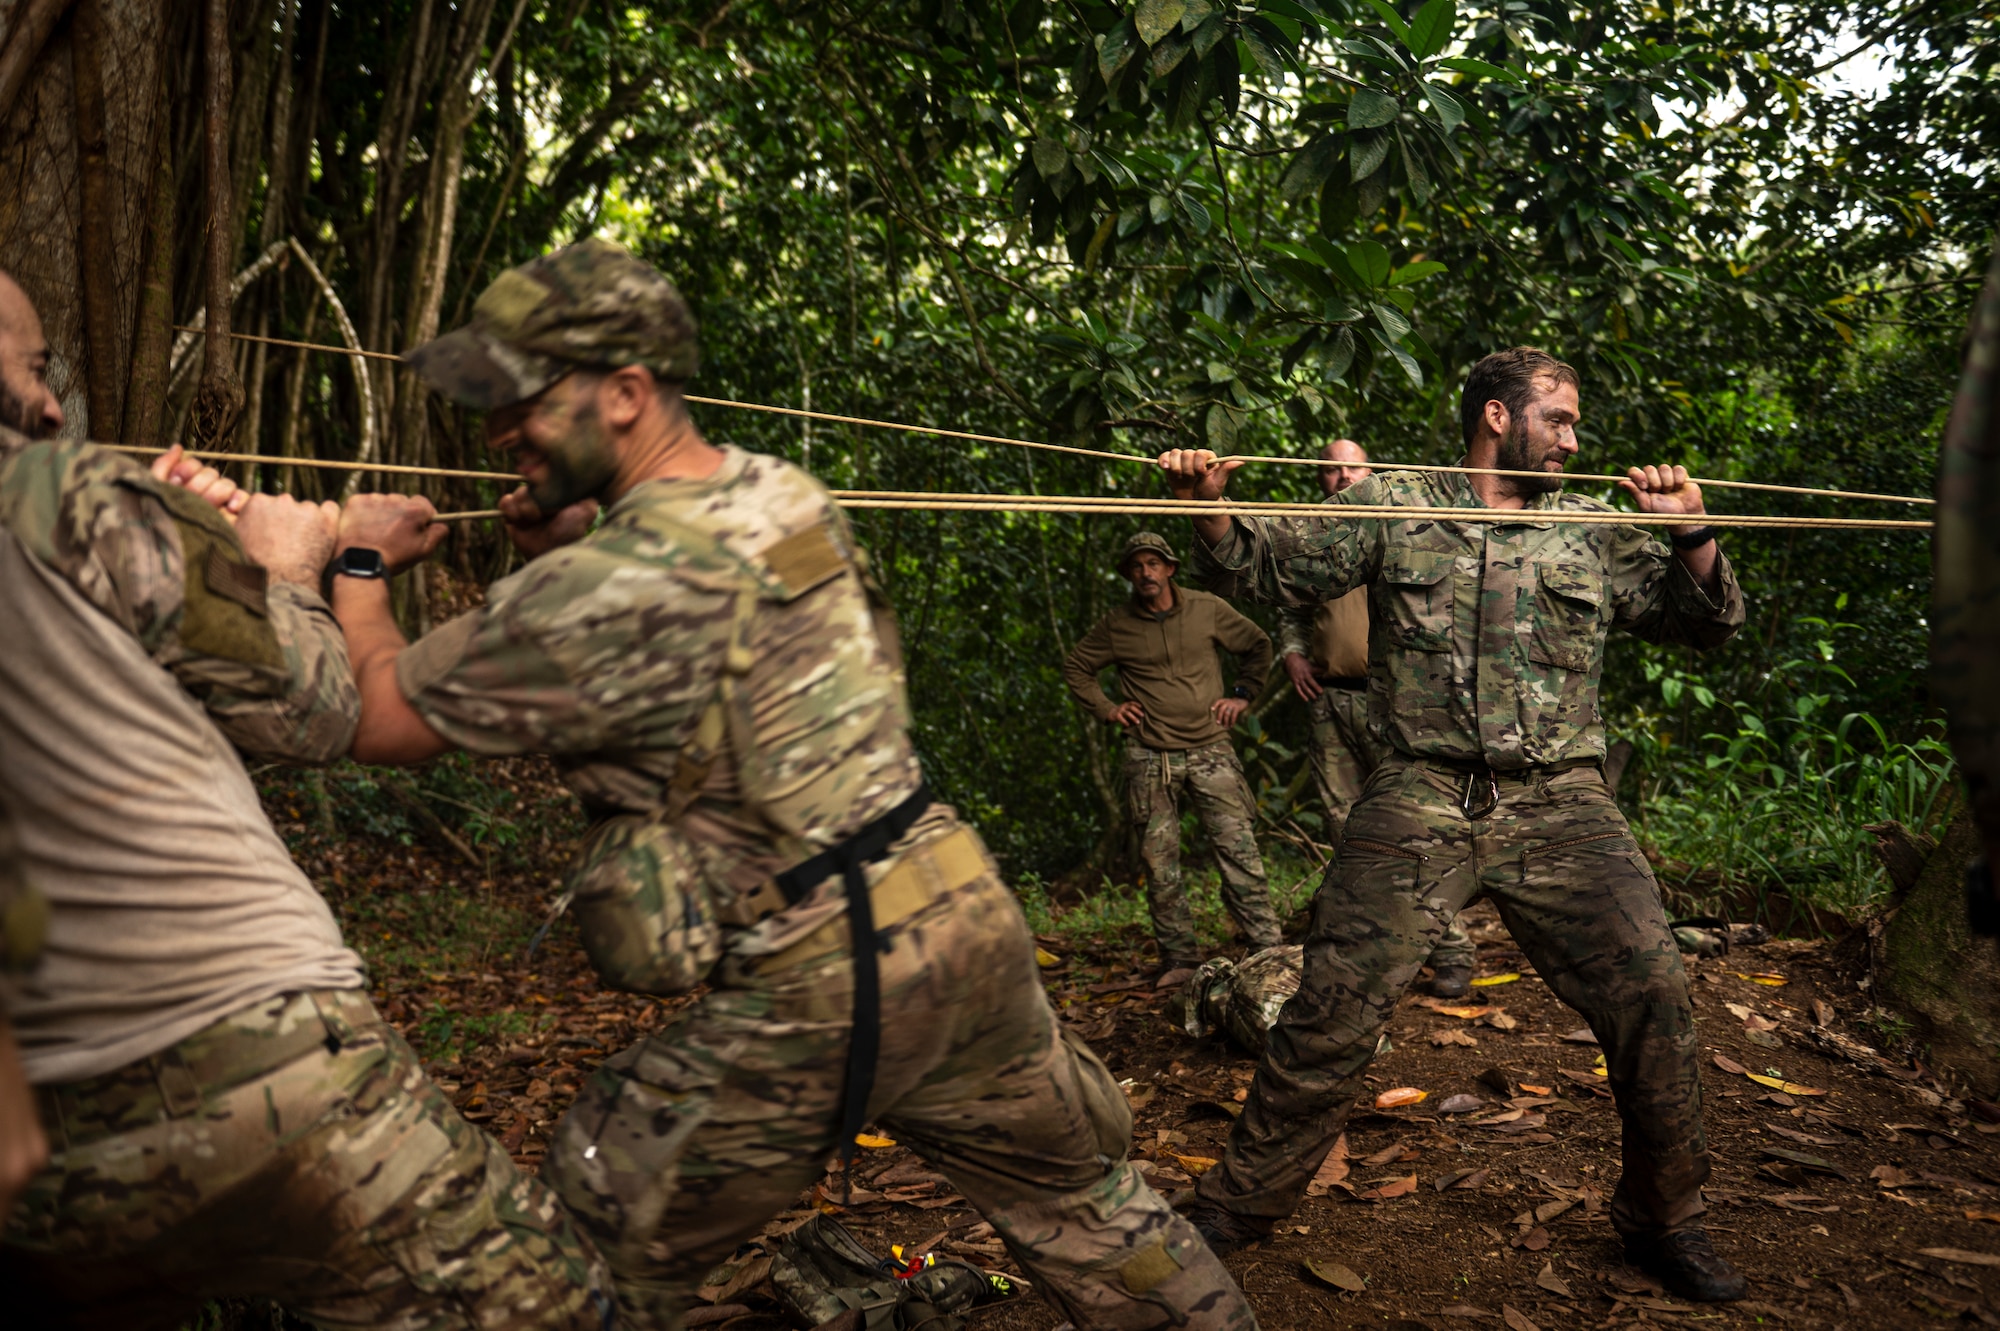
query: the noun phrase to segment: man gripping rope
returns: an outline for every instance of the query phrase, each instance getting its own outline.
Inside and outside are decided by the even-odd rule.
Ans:
[[[1623,1171],[1610,1211],[1630,1259],[1696,1300],[1739,1299],[1746,1286],[1699,1228],[1709,1161],[1702,1130],[1696,1041],[1685,977],[1653,877],[1601,776],[1605,742],[1596,699],[1608,629],[1617,625],[1647,640],[1710,648],[1729,640],[1745,618],[1741,590],[1706,526],[1700,492],[1680,467],[1634,468],[1622,484],[1643,511],[1685,517],[1667,530],[1672,549],[1637,526],[1550,522],[1561,511],[1607,511],[1598,501],[1562,493],[1564,462],[1577,451],[1578,381],[1573,369],[1542,352],[1520,347],[1486,357],[1471,370],[1460,402],[1466,465],[1538,473],[1532,476],[1378,473],[1331,502],[1409,508],[1407,519],[1196,517],[1195,569],[1218,594],[1305,606],[1367,586],[1375,624],[1370,653],[1370,727],[1388,749],[1350,816],[1340,858],[1316,897],[1301,989],[1284,1008],[1222,1162],[1201,1177],[1193,1219],[1224,1250],[1259,1238],[1293,1209],[1348,1118],[1383,1025],[1449,922],[1475,895],[1491,895],[1515,938],[1558,997],[1583,1014],[1602,1047],[1623,1130]],[[1159,460],[1178,498],[1219,500],[1235,466],[1204,450],[1174,450]],[[1452,522],[1449,510],[1472,507],[1518,510],[1519,519]]]
[[[874,596],[864,556],[827,492],[806,473],[776,458],[709,444],[688,415],[681,385],[698,364],[694,319],[664,276],[612,244],[588,240],[504,273],[478,298],[472,323],[410,355],[432,386],[485,414],[489,446],[514,455],[528,488],[502,502],[529,565],[488,589],[487,605],[405,646],[381,575],[420,561],[441,536],[423,499],[359,496],[343,515],[332,590],[363,698],[354,756],[370,762],[419,762],[448,750],[554,754],[593,822],[568,879],[585,946],[608,984],[658,994],[711,987],[668,1028],[606,1061],[560,1124],[545,1172],[611,1262],[631,1325],[669,1328],[699,1277],[796,1198],[875,1119],[932,1162],[984,1213],[1037,1283],[1081,1328],[1253,1327],[1251,1311],[1213,1253],[1127,1163],[1130,1109],[1104,1064],[1062,1033],[1044,995],[1025,918],[976,835],[926,791],[911,742],[892,621]]]

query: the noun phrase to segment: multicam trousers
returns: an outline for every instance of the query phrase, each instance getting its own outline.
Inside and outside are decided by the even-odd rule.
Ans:
[[[879,960],[883,1036],[869,1115],[932,1164],[990,1221],[1037,1286],[1082,1328],[1255,1328],[1244,1297],[1190,1224],[1172,1210],[1125,1160],[1132,1125],[1127,1100],[1102,1062],[1061,1030],[1045,997],[1026,920],[974,834],[945,819],[944,835],[890,863],[928,854],[929,903],[887,929]],[[852,970],[844,917],[834,919],[813,955],[757,961],[728,952],[709,992],[662,1032],[614,1056],[598,1070],[560,1126],[544,1172],[614,1267],[627,1326],[651,1331],[679,1326],[680,1304],[702,1276],[820,1178],[835,1153],[852,1007]],[[880,912],[886,865],[869,871]]]
[[[603,1328],[613,1308],[607,1272],[546,1187],[520,1173],[500,1145],[463,1119],[425,1075],[415,1054],[357,991],[284,995],[253,1005],[153,1056],[89,1081],[37,1088],[53,1154],[8,1219],[0,1264],[12,1324],[48,1328],[117,1326],[122,1331],[177,1328],[212,1297],[270,1298],[320,1326],[412,1331]]]
[[[1367,730],[1367,697],[1365,689],[1328,686],[1308,706],[1310,721],[1308,748],[1316,786],[1326,813],[1328,838],[1337,852],[1349,817],[1379,759]],[[1449,923],[1427,963],[1433,967],[1473,967],[1477,951],[1456,918]]]
[[[1256,804],[1231,741],[1225,739],[1195,749],[1164,751],[1129,742],[1124,767],[1129,814],[1142,835],[1140,854],[1146,872],[1149,904],[1157,943],[1163,959],[1199,962],[1201,954],[1182,880],[1180,857],[1181,824],[1177,794],[1185,788],[1214,847],[1221,872],[1223,902],[1253,951],[1278,944],[1283,938],[1271,904],[1267,879],[1254,834]]]
[[[1283,1010],[1222,1163],[1201,1177],[1200,1195],[1246,1216],[1277,1218],[1290,1214],[1345,1123],[1384,1025],[1449,919],[1477,894],[1491,895],[1518,944],[1560,999],[1583,1014],[1601,1044],[1623,1129],[1623,1174],[1611,1203],[1613,1224],[1626,1235],[1654,1235],[1692,1226],[1705,1209],[1699,1189],[1708,1175],[1692,1014],[1685,976],[1652,876],[1596,767],[1581,767],[1527,781],[1502,777],[1491,813],[1470,820],[1461,804],[1466,777],[1397,758],[1376,770],[1354,811],[1340,859],[1316,898],[1302,987]]]

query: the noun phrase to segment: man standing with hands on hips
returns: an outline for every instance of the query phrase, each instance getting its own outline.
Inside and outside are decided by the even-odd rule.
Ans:
[[[1337,856],[1349,814],[1379,758],[1381,747],[1368,730],[1368,652],[1370,625],[1367,589],[1359,588],[1315,606],[1280,606],[1277,612],[1280,659],[1297,696],[1307,705],[1310,720],[1308,746],[1315,782],[1325,812],[1327,837]],[[1428,960],[1433,972],[1430,992],[1441,998],[1459,998],[1469,992],[1476,952],[1462,927],[1454,919]],[[1316,472],[1328,500],[1372,475],[1366,451],[1352,439],[1338,439],[1326,445],[1321,454],[1330,463]]]
[[[1558,997],[1583,1014],[1601,1045],[1622,1126],[1623,1170],[1609,1210],[1630,1259],[1690,1299],[1740,1299],[1746,1283],[1713,1248],[1700,1225],[1709,1160],[1701,1122],[1697,1049],[1686,979],[1651,873],[1601,776],[1605,744],[1597,697],[1608,629],[1617,625],[1649,641],[1712,648],[1730,639],[1746,618],[1741,590],[1702,517],[1702,494],[1679,466],[1633,468],[1621,484],[1642,511],[1685,518],[1664,528],[1672,548],[1638,525],[1557,521],[1609,506],[1561,491],[1580,413],[1577,373],[1545,352],[1517,347],[1485,357],[1471,370],[1460,402],[1466,466],[1527,474],[1377,474],[1332,501],[1410,510],[1395,519],[1195,517],[1194,570],[1219,594],[1304,606],[1367,586],[1372,610],[1370,726],[1388,748],[1349,820],[1338,866],[1316,898],[1301,988],[1282,1012],[1223,1161],[1202,1176],[1190,1217],[1221,1252],[1261,1238],[1296,1206],[1355,1104],[1382,1027],[1451,919],[1476,895],[1491,895],[1512,934]],[[1235,465],[1205,450],[1172,450],[1159,460],[1177,498],[1219,500]],[[1518,517],[1452,521],[1453,509],[1511,509]]]

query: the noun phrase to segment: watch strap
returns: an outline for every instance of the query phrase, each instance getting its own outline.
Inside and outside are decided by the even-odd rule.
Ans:
[[[1670,543],[1674,549],[1684,551],[1694,550],[1715,540],[1715,529],[1704,524],[1689,532],[1678,534],[1669,534]]]

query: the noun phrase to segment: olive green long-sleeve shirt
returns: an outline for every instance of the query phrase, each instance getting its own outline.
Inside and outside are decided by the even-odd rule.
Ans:
[[[1606,745],[1597,696],[1608,632],[1615,625],[1651,642],[1714,648],[1732,637],[1745,620],[1744,597],[1726,558],[1718,559],[1719,589],[1712,597],[1663,543],[1635,525],[1551,522],[1557,510],[1613,511],[1595,499],[1558,492],[1536,497],[1515,520],[1452,522],[1449,509],[1481,506],[1466,480],[1459,475],[1380,472],[1334,497],[1330,503],[1409,507],[1408,518],[1343,520],[1336,516],[1233,520],[1229,532],[1212,548],[1195,540],[1194,575],[1222,595],[1282,605],[1308,606],[1365,586],[1370,595],[1369,730],[1378,747],[1414,756],[1485,762],[1498,771],[1604,755]]]
[[[1235,684],[1252,694],[1262,689],[1273,655],[1270,639],[1259,627],[1216,595],[1175,586],[1175,607],[1159,615],[1131,601],[1107,614],[1078,643],[1064,664],[1064,677],[1075,697],[1100,720],[1109,721],[1117,707],[1098,684],[1097,674],[1109,665],[1117,668],[1120,689],[1126,699],[1138,702],[1146,713],[1136,737],[1147,748],[1179,751],[1209,744],[1227,735],[1208,709],[1229,694],[1216,648],[1228,649],[1239,661]]]

